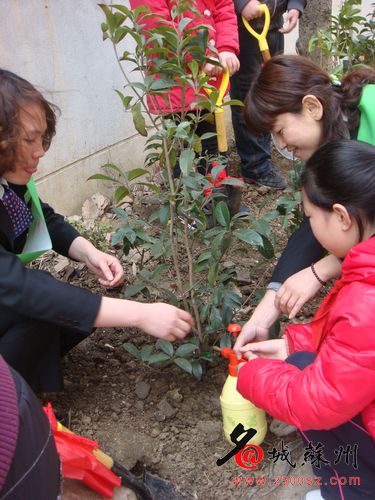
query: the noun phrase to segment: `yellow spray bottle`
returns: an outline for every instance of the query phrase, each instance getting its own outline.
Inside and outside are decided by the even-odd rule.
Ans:
[[[242,397],[236,388],[237,382],[237,368],[240,363],[249,361],[245,359],[238,360],[234,351],[228,347],[221,348],[221,355],[229,360],[228,375],[223,387],[220,397],[220,401],[221,405],[223,422],[223,428],[226,439],[233,445],[230,435],[234,429],[238,424],[242,424],[245,430],[251,428],[257,431],[255,435],[249,440],[249,444],[253,444],[260,445],[264,439],[267,431],[267,423],[264,410],[258,408],[248,400]]]

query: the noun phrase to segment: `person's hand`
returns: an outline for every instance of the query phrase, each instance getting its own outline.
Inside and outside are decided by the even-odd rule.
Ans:
[[[281,360],[285,360],[288,355],[286,343],[285,339],[274,339],[261,342],[250,343],[245,345],[240,348],[240,352],[241,352],[243,356],[250,360],[257,357],[268,358],[272,358]]]
[[[296,26],[300,15],[300,11],[296,9],[290,9],[290,10],[286,12],[284,20],[284,25],[288,26],[285,29],[284,27],[279,29],[279,32],[285,34],[290,33]]]
[[[194,321],[190,313],[171,305],[163,303],[155,303],[153,304],[142,304],[143,311],[138,320],[136,326],[152,336],[161,339],[170,341],[181,340],[188,334],[194,325]]]
[[[93,247],[85,254],[84,262],[89,270],[98,276],[100,284],[105,287],[115,287],[122,283],[124,276],[124,271],[122,266],[118,259],[114,256],[103,252]]]
[[[231,76],[240,69],[240,64],[239,60],[235,54],[231,52],[227,51],[224,51],[219,53],[219,60],[221,64],[224,69],[228,69],[230,76]]]
[[[68,252],[69,256],[74,259],[85,264],[89,269],[91,271],[99,277],[100,284],[106,287],[115,287],[123,281],[124,273],[122,265],[116,257],[105,253],[99,250],[90,242],[82,236],[78,236],[72,242]]]
[[[211,63],[206,63],[203,67],[203,72],[208,76],[215,76],[220,75],[222,71],[222,67],[220,65],[216,65]],[[220,61],[215,57],[210,57],[210,59]]]
[[[296,315],[307,302],[318,293],[322,285],[319,282],[314,276],[310,268],[306,268],[293,275],[287,279],[278,291],[275,298],[275,306],[279,309],[291,319],[295,317]]]
[[[262,13],[259,9],[259,8],[261,4],[262,3],[257,0],[250,0],[245,6],[241,12],[241,15],[247,19],[248,21],[256,18],[261,16],[263,14]]]
[[[241,332],[236,341],[233,347],[233,349],[236,354],[238,359],[242,358],[243,349],[242,351],[243,346],[255,340],[263,340],[267,339],[268,335],[268,328],[258,324],[254,323],[251,318],[242,328]]]

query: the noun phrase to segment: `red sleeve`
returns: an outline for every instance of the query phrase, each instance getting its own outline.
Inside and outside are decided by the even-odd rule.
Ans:
[[[155,17],[150,16],[146,18],[142,18],[141,24],[145,25],[146,31],[155,27],[158,21],[160,22],[163,19],[167,21],[171,21],[170,6],[168,0],[130,0],[130,8],[134,9],[140,6],[148,7],[151,13],[155,14]]]
[[[228,51],[237,54],[239,53],[239,44],[238,31],[237,16],[235,12],[233,0],[216,0],[216,7],[214,13],[214,17],[216,33],[216,48],[219,52]]]
[[[375,307],[374,297],[370,303],[361,299],[361,304],[355,308],[346,306],[343,310],[350,311],[347,315],[337,318],[314,363],[302,370],[283,361],[260,358],[249,362],[240,369],[237,387],[241,394],[276,418],[303,429],[331,429],[343,424],[365,409],[375,398],[375,335],[373,335],[373,325],[368,311]]]
[[[302,324],[288,325],[285,329],[284,335],[288,345],[288,351],[290,354],[296,351],[313,351],[312,342],[311,323],[306,324]]]

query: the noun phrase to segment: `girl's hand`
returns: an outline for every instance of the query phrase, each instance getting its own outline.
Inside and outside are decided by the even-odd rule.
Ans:
[[[168,304],[163,303],[145,304],[140,304],[138,303],[136,307],[141,306],[143,310],[135,326],[143,330],[154,337],[170,341],[174,341],[178,339],[183,339],[190,331],[194,325],[194,321],[190,313]]]
[[[224,69],[228,69],[230,76],[231,76],[236,72],[238,71],[240,67],[240,63],[237,57],[234,53],[228,51],[224,51],[219,53],[219,60],[221,64]]]
[[[262,3],[257,0],[250,0],[246,5],[241,12],[241,15],[247,19],[248,21],[256,18],[261,16],[263,14],[262,13],[259,9],[259,8],[261,4]]]
[[[286,343],[285,339],[274,339],[266,341],[246,344],[240,348],[240,352],[249,359],[255,359],[256,357],[271,358],[285,360],[288,355]]]
[[[242,328],[241,332],[236,341],[233,348],[239,360],[242,356],[243,350],[243,346],[246,345],[254,340],[264,340],[268,338],[268,328],[256,324],[250,319]]]

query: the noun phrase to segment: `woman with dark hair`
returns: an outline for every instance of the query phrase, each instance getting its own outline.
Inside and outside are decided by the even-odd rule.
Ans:
[[[370,68],[363,68],[352,71],[345,76],[340,84],[333,84],[328,74],[311,61],[300,56],[283,55],[274,57],[266,63],[253,83],[247,96],[245,106],[245,118],[247,125],[253,132],[262,133],[271,132],[275,140],[281,148],[287,148],[297,159],[306,160],[322,145],[336,139],[349,138],[358,138],[375,144],[375,71]],[[313,234],[308,220],[304,219],[302,225],[291,237],[274,271],[268,288],[263,298],[244,327],[234,347],[236,351],[243,345],[252,340],[263,340],[267,338],[269,329],[282,311],[292,319],[305,303],[317,293],[325,282],[340,275],[341,271],[341,261],[331,254],[324,257],[325,250]],[[365,129],[372,121],[373,133],[365,133]]]
[[[173,341],[185,337],[190,330],[193,322],[190,314],[171,305],[159,303],[148,304],[102,296],[54,279],[49,273],[25,267],[26,263],[49,247],[61,254],[86,264],[89,270],[97,275],[101,284],[106,287],[116,287],[123,281],[123,269],[118,259],[97,249],[48,205],[39,200],[32,177],[37,171],[40,158],[44,156],[55,132],[55,110],[29,82],[6,70],[0,70],[0,353],[12,368],[16,369],[36,391],[57,391],[63,388],[60,362],[59,358],[92,333],[94,327],[106,326],[119,327],[138,327],[153,336]],[[44,244],[41,250],[39,245],[41,238]]]
[[[375,499],[374,475],[375,471],[375,336],[375,147],[364,142],[343,140],[329,143],[323,146],[308,160],[301,179],[304,210],[316,238],[324,248],[338,259],[343,259],[342,274],[321,304],[311,323],[287,325],[283,338],[246,344],[239,349],[250,361],[240,367],[237,387],[241,394],[276,418],[295,426],[299,429],[305,442],[306,456],[320,452],[319,459],[311,461],[320,489],[308,494],[306,499]]]

